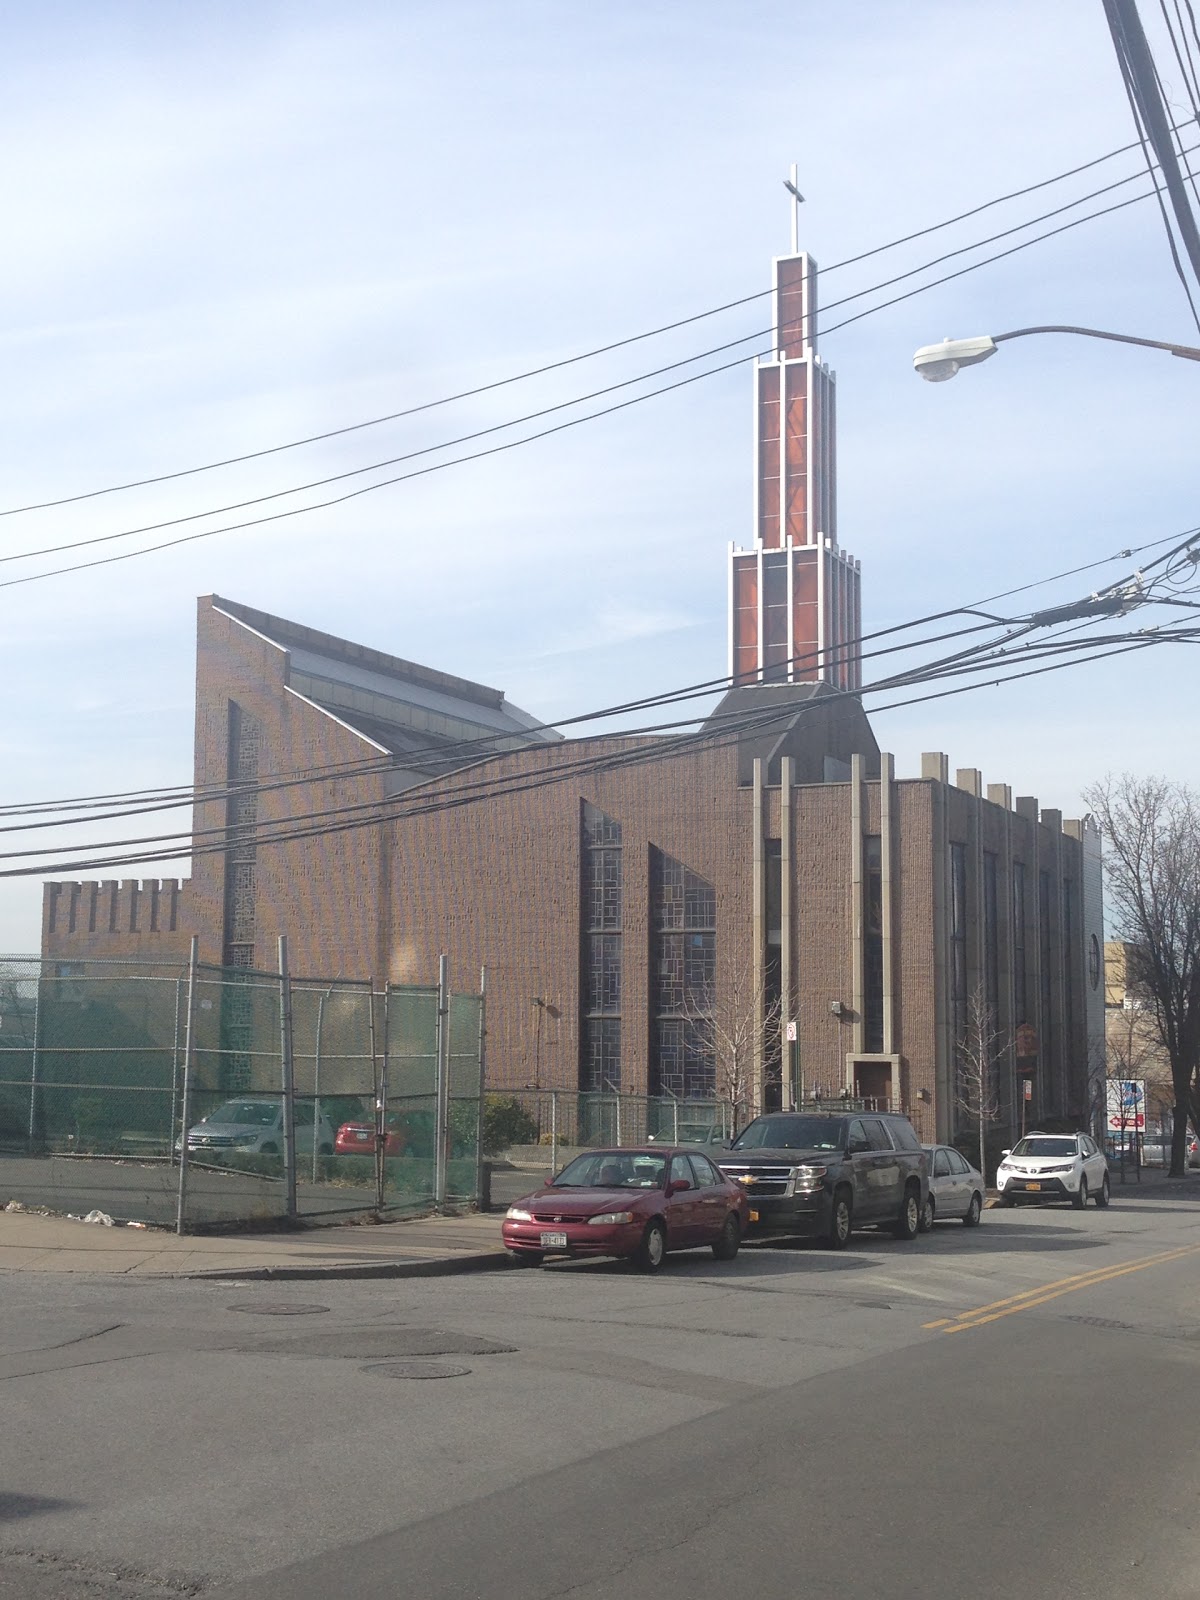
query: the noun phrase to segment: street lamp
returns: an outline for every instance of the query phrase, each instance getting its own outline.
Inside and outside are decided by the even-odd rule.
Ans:
[[[919,348],[913,359],[914,368],[921,377],[931,382],[944,382],[955,376],[962,367],[979,364],[994,354],[998,345],[1008,340],[1035,334],[1070,334],[1162,350],[1180,358],[1200,361],[1200,348],[1186,346],[1088,328],[1066,325],[1047,325],[1019,329],[992,336],[981,336],[965,339],[948,339]]]

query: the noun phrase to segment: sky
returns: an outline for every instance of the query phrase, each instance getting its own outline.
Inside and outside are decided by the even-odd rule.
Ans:
[[[215,593],[491,686],[547,721],[725,673],[727,547],[751,542],[751,371],[748,362],[604,417],[317,510],[30,582],[15,580],[304,505],[535,432],[763,348],[764,300],[517,384],[502,381],[769,288],[772,257],[789,249],[788,167],[799,166],[802,244],[821,265],[822,354],[838,375],[839,542],[861,561],[867,631],[951,608],[1185,533],[1193,524],[1197,367],[1148,350],[1048,336],[1018,340],[948,385],[919,382],[910,357],[930,341],[1058,322],[1200,344],[1151,198],[831,330],[835,322],[1147,186],[1147,179],[951,262],[927,264],[1145,168],[1138,150],[864,261],[850,259],[1129,144],[1135,131],[1099,0],[841,0],[686,0],[395,0],[162,6],[151,0],[51,0],[10,19],[0,71],[0,193],[8,242],[0,262],[1,511],[172,474],[497,384],[490,392],[251,462],[0,519],[0,804],[186,784],[191,778],[196,596]],[[1200,784],[1191,658],[1182,644],[871,716],[880,744],[911,777],[926,749],[1076,816],[1089,783],[1126,769]],[[37,878],[0,879],[0,950],[36,951],[42,894]],[[1065,603],[1134,570],[1151,552],[1032,590],[1012,607]],[[736,349],[514,429],[508,423],[737,340]],[[1185,84],[1143,5],[1173,110],[1185,116]],[[182,519],[189,522],[56,555],[25,553]],[[299,487],[417,451],[427,454],[319,490]],[[65,836],[24,833],[3,848],[51,848]]]

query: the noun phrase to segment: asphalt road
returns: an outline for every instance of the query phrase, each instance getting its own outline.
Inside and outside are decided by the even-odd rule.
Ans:
[[[840,1256],[811,1247],[748,1250],[726,1267],[703,1255],[675,1258],[652,1280],[609,1263],[456,1279],[237,1285],[9,1277],[0,1281],[0,1591],[7,1600],[158,1600],[188,1591],[258,1600],[393,1596],[598,1600],[895,1596],[1190,1597],[1200,1588],[1195,1386],[1200,1373],[1200,1206],[1189,1198],[1123,1197],[1108,1211],[989,1212],[978,1231],[946,1223],[911,1246],[865,1234]]]

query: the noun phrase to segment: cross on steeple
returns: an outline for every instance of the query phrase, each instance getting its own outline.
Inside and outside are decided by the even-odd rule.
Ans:
[[[790,178],[782,181],[792,197],[791,208],[791,252],[793,256],[799,253],[799,205],[804,202],[804,197],[799,191],[797,186],[798,170],[796,163],[790,166]]]

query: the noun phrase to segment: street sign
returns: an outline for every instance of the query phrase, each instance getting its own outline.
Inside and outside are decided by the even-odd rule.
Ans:
[[[1144,1080],[1109,1079],[1106,1085],[1107,1111],[1107,1126],[1111,1132],[1144,1132],[1146,1124],[1146,1097]]]
[[[797,1022],[793,1020],[786,1023],[786,1039],[788,1043],[796,1042],[798,1035],[798,1027]]]
[[[1028,1078],[1023,1078],[1023,1099],[1028,1102],[1032,1100],[1033,1085],[1032,1080]]]

